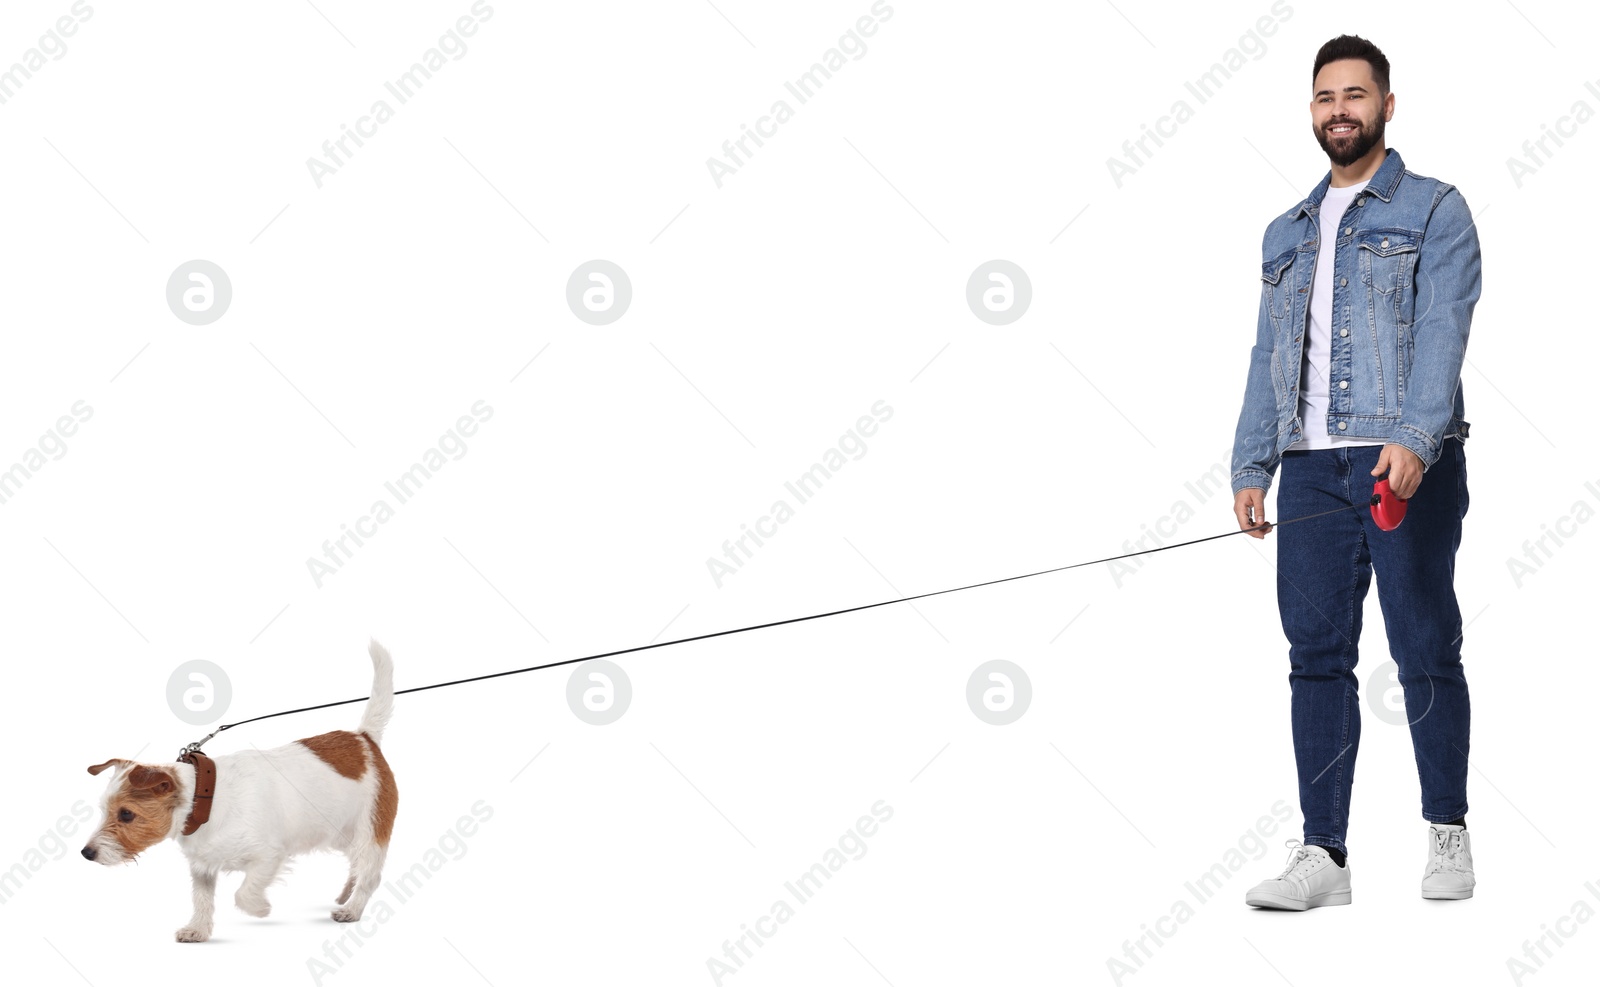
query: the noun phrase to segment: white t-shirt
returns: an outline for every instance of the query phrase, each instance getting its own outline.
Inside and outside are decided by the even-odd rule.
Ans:
[[[1331,345],[1333,326],[1333,277],[1335,244],[1342,232],[1340,226],[1345,210],[1367,183],[1339,188],[1330,186],[1326,191],[1319,210],[1320,235],[1309,306],[1309,326],[1304,346],[1300,381],[1299,412],[1302,422],[1302,435],[1287,449],[1308,449],[1366,445],[1382,445],[1384,441],[1328,433]]]

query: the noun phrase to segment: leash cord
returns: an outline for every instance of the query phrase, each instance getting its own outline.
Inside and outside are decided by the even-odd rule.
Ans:
[[[607,658],[739,633],[829,617],[1048,574],[1202,543],[1249,532],[1298,522],[1358,508],[1349,505],[1275,523],[1264,522],[1237,530],[1110,557],[980,582],[810,615],[779,620],[585,656],[396,691],[395,696],[547,669],[591,660]],[[367,701],[371,697],[361,697],[267,714],[219,726],[207,739],[231,728],[265,719]]]

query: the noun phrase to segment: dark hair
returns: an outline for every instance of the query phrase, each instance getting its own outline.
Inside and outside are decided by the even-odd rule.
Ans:
[[[1378,87],[1380,99],[1389,94],[1390,68],[1388,60],[1381,50],[1366,39],[1353,35],[1340,35],[1324,44],[1317,53],[1313,69],[1313,81],[1326,63],[1344,59],[1361,59],[1369,62],[1372,76]]]

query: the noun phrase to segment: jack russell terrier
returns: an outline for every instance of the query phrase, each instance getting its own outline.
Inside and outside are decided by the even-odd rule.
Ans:
[[[245,876],[234,901],[248,915],[266,917],[271,907],[265,892],[292,857],[321,849],[342,851],[350,861],[349,877],[331,915],[336,922],[358,922],[372,893],[378,888],[398,806],[396,781],[378,745],[393,708],[393,666],[388,652],[374,640],[368,649],[375,669],[372,691],[357,732],[333,731],[267,750],[256,749],[208,758],[199,753],[192,762],[145,764],[118,758],[87,768],[90,774],[116,769],[101,802],[102,823],[81,852],[86,859],[109,866],[124,863],[166,839],[175,839],[189,861],[193,885],[194,915],[175,935],[178,942],[205,942],[212,933],[216,879],[220,871],[243,871]]]

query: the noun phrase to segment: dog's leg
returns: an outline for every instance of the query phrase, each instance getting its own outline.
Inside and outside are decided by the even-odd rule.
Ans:
[[[351,880],[347,884],[348,902],[332,911],[333,920],[341,922],[354,922],[360,919],[368,901],[381,882],[382,869],[386,858],[387,847],[370,841],[358,844],[347,851],[351,861]],[[341,897],[340,902],[346,902],[345,898]]]
[[[342,890],[336,899],[336,904],[344,904],[350,897],[356,882],[356,876],[353,867]]]
[[[216,872],[205,871],[197,867],[191,867],[194,913],[187,925],[176,932],[176,940],[180,942],[204,942],[208,940],[213,928],[214,900],[216,877]]]
[[[235,897],[236,905],[246,913],[255,917],[267,917],[272,907],[266,898],[265,891],[280,871],[284,860],[280,857],[261,858],[249,864],[246,869],[246,876]]]

